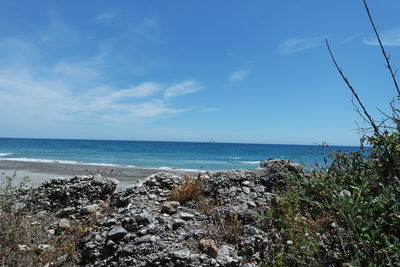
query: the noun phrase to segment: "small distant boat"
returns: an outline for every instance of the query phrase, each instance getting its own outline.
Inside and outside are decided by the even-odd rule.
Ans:
[[[211,140],[207,143],[210,144],[216,144],[216,142]]]

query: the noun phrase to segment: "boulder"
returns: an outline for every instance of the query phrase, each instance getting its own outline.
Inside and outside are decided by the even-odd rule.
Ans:
[[[122,239],[128,232],[127,233],[126,229],[121,226],[116,226],[110,230],[107,235],[109,239],[114,240],[112,241],[117,241]]]

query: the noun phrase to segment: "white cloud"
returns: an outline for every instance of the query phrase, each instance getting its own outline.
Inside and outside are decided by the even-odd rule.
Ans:
[[[155,100],[153,101],[141,103],[132,107],[131,112],[131,113],[134,117],[144,118],[151,117],[166,116],[165,115],[175,114],[187,111],[186,109],[177,109],[171,108],[166,106],[165,102],[161,100]]]
[[[164,93],[164,97],[168,98],[170,97],[174,97],[189,94],[194,93],[198,91],[202,88],[196,81],[190,80],[177,84],[173,85],[167,89]]]
[[[247,69],[243,69],[236,71],[230,75],[229,80],[231,82],[237,82],[242,80],[248,76],[249,72]]]
[[[306,50],[320,46],[323,42],[325,36],[317,36],[319,37],[305,38],[292,38],[287,40],[280,44],[278,50],[279,48],[280,53],[285,54],[283,55],[288,55],[301,51]]]
[[[61,49],[56,58],[48,59],[47,47],[54,49],[54,43],[59,44],[58,40],[64,40],[65,36],[57,35],[57,27],[68,36],[78,36],[73,29],[62,23],[55,23],[36,37],[29,36],[7,37],[0,40],[0,118],[3,123],[0,128],[6,125],[20,125],[16,129],[30,125],[38,129],[51,123],[62,126],[79,123],[85,126],[89,121],[93,125],[103,125],[103,122],[117,122],[124,125],[128,122],[139,122],[141,118],[154,119],[190,111],[192,108],[182,107],[169,101],[173,97],[177,97],[187,94],[196,92],[202,88],[196,81],[190,80],[167,87],[153,81],[139,83],[135,81],[137,77],[134,72],[122,73],[118,72],[118,76],[131,77],[131,82],[124,78],[122,82],[129,86],[118,85],[118,80],[115,76],[115,64],[127,64],[119,69],[131,69],[137,66],[123,52],[117,60],[118,53],[113,53],[121,47],[121,39],[111,38],[100,41],[89,56],[72,57]],[[145,33],[147,27],[151,27],[156,24],[155,20],[150,19],[145,21],[143,25],[137,25],[138,31],[135,38]],[[98,18],[107,18],[106,13]],[[72,38],[74,43],[80,40]]]
[[[144,101],[138,101],[144,97],[151,97],[163,88],[158,84],[153,82],[147,82],[131,88],[119,90],[112,87],[101,87],[78,93],[74,92],[67,84],[53,80],[49,80],[42,82],[25,75],[9,75],[0,70],[0,114],[12,116],[19,114],[27,121],[31,120],[50,121],[71,121],[84,119],[87,117],[91,120],[113,120],[116,118],[128,120],[134,118],[153,118],[185,112],[190,110],[183,108],[175,108],[170,106],[166,99],[161,99],[154,97]]]
[[[398,27],[396,28],[381,32],[380,35],[380,37],[383,44],[383,45],[388,46],[400,46],[400,27]],[[366,38],[364,39],[364,43],[368,45],[373,45],[375,46],[379,45],[378,41],[376,37],[369,37],[371,38]]]
[[[134,87],[133,87],[129,89],[119,90],[114,92],[108,96],[110,98],[114,100],[126,99],[130,98],[134,98],[147,97],[152,95],[161,89],[161,87],[158,83],[152,82],[146,82]]]
[[[115,9],[114,11],[108,12],[103,13],[98,15],[96,18],[96,20],[107,20],[115,18],[118,12]]]

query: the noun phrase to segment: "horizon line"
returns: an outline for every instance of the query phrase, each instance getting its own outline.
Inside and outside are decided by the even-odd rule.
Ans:
[[[232,142],[224,141],[218,142],[214,140],[204,141],[179,141],[157,140],[146,140],[112,139],[98,139],[76,138],[49,138],[27,137],[0,137],[0,139],[17,139],[40,140],[58,140],[81,141],[106,141],[129,142],[153,142],[186,143],[208,143],[211,141],[216,143],[214,144],[237,144],[260,145],[279,145],[286,146],[290,145],[297,146],[315,146],[338,147],[359,147],[359,145],[340,145],[334,144],[330,145],[323,141],[321,144],[316,143],[312,144],[306,144],[284,143],[269,143],[247,142]]]

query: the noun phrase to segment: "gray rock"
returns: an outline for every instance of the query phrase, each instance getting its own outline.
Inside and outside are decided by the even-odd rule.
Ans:
[[[246,194],[250,194],[251,192],[249,188],[247,187],[242,187],[242,191]]]
[[[144,229],[139,230],[137,233],[137,234],[142,236],[147,234],[148,233],[147,229],[144,228]]]
[[[247,181],[244,181],[240,184],[243,186],[249,186],[250,182],[246,180]]]
[[[96,248],[97,246],[94,242],[90,241],[88,242],[84,245],[86,249],[88,249],[92,250]]]
[[[184,260],[188,258],[190,255],[190,251],[188,250],[178,250],[173,252],[173,256],[178,259]]]
[[[107,241],[105,246],[108,247],[113,247],[115,244],[115,242],[110,239],[110,240]]]
[[[66,207],[66,208],[59,210],[56,215],[58,217],[66,217],[75,213],[76,213],[76,208],[74,207]]]
[[[114,240],[112,241],[117,241],[122,239],[128,232],[127,233],[126,229],[121,226],[116,226],[110,230],[107,235],[109,239]]]
[[[150,243],[155,242],[156,238],[155,236],[149,235],[144,235],[146,236],[138,237],[137,237],[135,241],[137,244],[146,243]]]
[[[241,258],[237,256],[237,255],[233,246],[227,245],[222,245],[218,251],[217,262],[223,266],[238,266]]]
[[[194,218],[195,216],[192,214],[184,212],[180,212],[182,213],[179,213],[179,217],[184,220],[190,220]]]
[[[71,228],[70,221],[66,219],[61,219],[58,223],[58,228],[61,230],[66,230]]]
[[[255,191],[258,193],[262,193],[265,192],[265,187],[262,185],[258,185],[255,187]]]
[[[23,244],[18,244],[17,246],[19,251],[28,251],[29,249],[29,247],[27,245]]]
[[[161,211],[164,212],[171,214],[176,213],[180,205],[180,203],[176,201],[167,201],[163,203],[161,207]]]
[[[39,244],[37,248],[38,250],[43,251],[47,251],[53,249],[53,247],[51,245],[47,244]]]
[[[147,225],[153,221],[153,217],[152,219],[149,215],[142,213],[140,214],[138,214],[134,215],[134,218],[137,224],[142,225]]]
[[[172,220],[172,224],[174,228],[175,228],[185,225],[185,220],[179,219],[180,218],[176,218]]]
[[[45,217],[43,216],[47,215],[48,212],[44,210],[41,211],[36,214],[37,217]]]
[[[82,211],[80,211],[82,215],[87,215],[91,214],[95,212],[100,208],[98,204],[92,204],[90,205],[85,206],[80,210]]]

